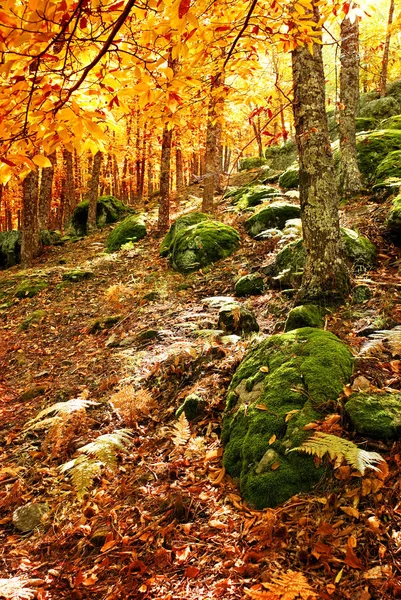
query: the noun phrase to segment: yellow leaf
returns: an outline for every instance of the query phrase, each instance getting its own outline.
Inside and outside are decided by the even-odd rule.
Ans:
[[[356,518],[359,518],[359,512],[356,508],[345,506],[341,506],[340,508],[343,512],[349,516]]]
[[[35,164],[36,165],[42,168],[47,168],[52,166],[52,165],[49,159],[43,155],[35,155],[32,159],[32,160]]]
[[[262,372],[267,373],[269,372],[269,367],[267,366],[263,366],[258,369]]]
[[[269,445],[272,445],[276,440],[277,439],[275,434],[273,434],[269,440]]]

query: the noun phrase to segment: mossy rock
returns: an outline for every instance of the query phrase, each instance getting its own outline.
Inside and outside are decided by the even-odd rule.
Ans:
[[[220,307],[219,316],[217,328],[222,330],[228,334],[233,334],[244,335],[259,331],[259,326],[253,312],[237,302],[227,302]]]
[[[179,418],[183,412],[188,420],[188,421],[192,421],[203,416],[205,408],[205,403],[203,399],[199,395],[195,394],[191,394],[186,396],[183,402],[176,412],[176,417]]]
[[[289,166],[293,164],[297,157],[297,151],[295,143],[291,140],[290,140],[281,145],[268,146],[265,151],[265,156],[267,160],[267,163],[272,170],[277,171],[281,171],[286,170]]]
[[[267,164],[267,160],[263,157],[247,157],[249,158],[244,158],[239,161],[239,171],[249,170],[251,169],[258,168],[262,166]]]
[[[352,423],[358,433],[382,440],[399,439],[401,434],[401,393],[381,393],[357,393],[351,395],[345,405],[345,411]]]
[[[113,196],[101,196],[97,201],[96,214],[96,223],[98,228],[101,228],[108,224],[114,223],[123,218],[127,213],[132,212],[132,209]],[[89,201],[84,201],[76,206],[71,218],[70,225],[71,234],[74,236],[82,237],[86,235],[87,231],[87,224]]]
[[[325,323],[324,317],[325,311],[322,307],[310,304],[308,305],[303,305],[297,306],[290,310],[286,320],[285,327],[286,332],[305,327],[323,328]]]
[[[47,281],[42,280],[23,280],[17,288],[15,294],[16,297],[21,299],[24,298],[31,298],[35,296],[48,287]]]
[[[160,247],[159,254],[163,257],[167,257],[170,251],[172,245],[174,241],[176,235],[181,231],[191,226],[199,223],[203,221],[211,219],[209,215],[202,213],[196,212],[192,212],[183,215],[176,220],[171,226],[169,231],[164,238]]]
[[[249,188],[241,195],[237,195],[232,197],[232,204],[236,205],[239,209],[244,210],[254,207],[263,203],[263,201],[275,198],[281,196],[280,192],[275,188],[270,186],[260,185],[256,185]]]
[[[294,273],[302,270],[305,262],[306,254],[302,239],[290,243],[283,247],[277,255],[274,264],[274,270],[272,274],[278,275],[278,273],[286,269],[290,269]]]
[[[12,230],[10,231],[0,232],[0,268],[5,269],[20,263],[21,257],[21,232],[16,230]]]
[[[392,96],[399,100],[401,103],[401,79],[397,79],[392,82],[389,83],[386,88],[386,96]]]
[[[222,440],[225,446],[223,462],[228,474],[239,481],[241,492],[246,501],[257,509],[276,506],[298,493],[309,491],[322,477],[323,469],[316,469],[313,458],[296,452],[286,453],[290,449],[300,445],[311,433],[303,429],[306,424],[323,417],[329,404],[337,399],[352,373],[353,357],[348,348],[332,333],[318,329],[302,328],[283,334],[272,336],[248,352],[236,372],[229,387],[223,423]]]
[[[369,103],[379,98],[380,96],[376,89],[371,91],[367,92],[366,92],[360,95],[359,104],[359,112]]]
[[[57,245],[61,245],[65,242],[62,242],[62,235],[60,231],[56,230],[50,230],[42,229],[39,233],[40,243],[44,246]]]
[[[27,389],[20,395],[19,399],[22,401],[28,401],[36,398],[45,394],[46,390],[43,386],[34,386],[32,387]]]
[[[353,301],[356,304],[360,304],[371,299],[372,295],[372,293],[368,285],[364,284],[360,284],[355,286],[352,291]]]
[[[375,178],[376,181],[382,181],[387,179],[391,177],[394,178],[401,178],[401,150],[397,150],[389,153],[379,164],[376,169]]]
[[[107,252],[113,252],[119,250],[123,244],[130,242],[136,242],[146,236],[147,232],[145,223],[143,217],[139,215],[131,215],[127,217],[113,229],[108,236],[106,242],[106,248]]]
[[[263,231],[268,229],[275,228],[282,229],[289,219],[300,217],[300,207],[293,204],[282,202],[275,202],[262,209],[247,219],[244,224],[245,229],[253,238]]]
[[[392,129],[401,130],[401,114],[397,114],[397,115],[391,117],[380,122],[380,129],[390,130]]]
[[[355,122],[356,132],[361,132],[374,130],[376,127],[377,123],[376,119],[368,117],[359,117],[355,119]]]
[[[37,325],[42,322],[45,318],[47,314],[45,310],[36,310],[26,317],[19,327],[19,331],[27,331],[31,326],[32,325]]]
[[[355,271],[365,271],[374,267],[376,263],[377,249],[375,245],[367,238],[361,235],[355,231],[347,228],[341,228],[341,232],[346,256],[352,263]]]
[[[62,278],[63,281],[67,281],[75,283],[90,279],[94,277],[93,271],[81,269],[74,269],[63,273]]]
[[[238,232],[232,227],[218,221],[212,220],[203,220],[203,221],[179,231],[175,235],[170,250],[169,260],[173,269],[184,274],[197,270],[233,254],[239,248],[240,237]]]
[[[379,202],[381,202],[393,195],[398,195],[400,191],[401,187],[401,178],[396,177],[394,178],[388,178],[383,181],[376,184],[372,187],[373,199]]]
[[[395,198],[392,204],[392,207],[389,213],[388,217],[386,221],[386,228],[390,238],[396,246],[401,246],[401,195]]]
[[[279,186],[284,189],[291,189],[299,187],[299,167],[298,163],[294,163],[279,177],[278,182]]]
[[[387,156],[390,153],[397,150],[401,150],[401,130],[376,130],[368,133],[358,134],[357,139],[357,154],[358,164],[361,172],[365,177],[367,181],[372,183],[376,181],[376,170],[378,166]],[[336,151],[336,160],[338,160],[338,151]]]
[[[265,284],[263,276],[259,273],[253,273],[251,274],[245,275],[238,279],[235,285],[235,292],[236,296],[244,296],[259,295],[263,293],[264,288]]]
[[[400,113],[401,109],[400,102],[395,98],[391,96],[387,96],[375,99],[365,104],[361,109],[359,113],[359,117],[363,117],[372,118],[378,120],[382,120],[391,117]]]
[[[88,329],[88,333],[92,333],[91,334],[108,329],[112,327],[122,319],[122,315],[110,315],[106,316],[102,316],[92,320],[89,325]]]

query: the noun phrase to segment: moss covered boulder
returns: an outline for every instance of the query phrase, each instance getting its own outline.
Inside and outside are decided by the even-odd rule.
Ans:
[[[367,117],[359,117],[355,119],[355,123],[356,131],[359,132],[370,131],[375,129],[377,123],[376,119]]]
[[[32,326],[38,325],[46,318],[47,314],[45,310],[39,309],[29,314],[22,322],[19,327],[19,331],[26,331]]]
[[[248,503],[258,509],[275,506],[296,494],[310,490],[322,477],[322,470],[316,468],[312,457],[294,452],[287,454],[288,450],[301,444],[311,434],[302,428],[310,422],[323,416],[328,402],[335,401],[342,391],[343,385],[349,381],[352,371],[353,360],[351,352],[335,335],[319,329],[303,328],[279,335],[272,336],[248,352],[234,376],[229,387],[223,423],[222,440],[225,446],[223,461],[227,472],[239,482],[242,495]]]
[[[278,178],[278,183],[281,188],[286,189],[298,188],[299,184],[299,167],[298,163],[294,163]]]
[[[173,269],[184,274],[197,270],[233,254],[239,248],[240,237],[238,232],[232,227],[218,221],[212,220],[203,220],[203,221],[179,231],[175,235],[169,250],[169,261]]]
[[[267,163],[271,169],[277,171],[281,171],[285,170],[296,161],[297,155],[296,144],[290,140],[281,145],[276,145],[268,147],[265,152]]]
[[[377,130],[366,133],[358,134],[357,139],[357,156],[359,168],[365,177],[367,181],[372,183],[376,181],[376,171],[378,166],[387,156],[390,153],[397,150],[401,150],[401,130]],[[338,152],[335,152],[335,157],[338,162]]]
[[[382,120],[398,114],[401,112],[401,108],[400,103],[395,97],[391,96],[386,96],[384,97],[375,99],[368,102],[362,107],[359,113],[359,117],[373,118],[377,120]]]
[[[62,280],[71,282],[76,283],[93,278],[95,276],[93,271],[77,268],[70,271],[66,271],[62,276]]]
[[[341,232],[346,256],[352,263],[355,271],[365,271],[374,267],[376,262],[377,248],[369,239],[355,231],[347,228],[341,228]]]
[[[0,232],[0,268],[5,269],[14,266],[20,262],[21,246],[21,232],[16,230],[12,230],[10,231]]]
[[[191,226],[199,223],[203,221],[211,219],[209,215],[202,213],[196,212],[192,212],[183,215],[176,220],[171,226],[169,231],[164,238],[160,247],[159,254],[163,257],[167,257],[169,253],[176,235],[181,231]]]
[[[101,196],[97,201],[96,218],[96,223],[98,228],[101,228],[108,224],[114,223],[120,220],[130,212],[132,212],[132,209],[113,196]],[[71,235],[83,237],[87,232],[87,224],[89,201],[83,201],[75,209],[72,215],[69,228]]]
[[[373,199],[377,201],[377,202],[381,202],[393,195],[398,195],[400,191],[401,187],[401,178],[397,177],[390,177],[372,186],[373,195]]]
[[[263,231],[268,229],[275,228],[281,229],[285,226],[286,222],[290,219],[296,218],[300,216],[300,207],[296,205],[284,202],[275,202],[270,205],[262,209],[246,220],[244,225],[246,230],[253,238]]]
[[[200,417],[204,414],[206,404],[202,397],[197,394],[193,393],[186,396],[183,402],[176,412],[176,417],[179,418],[183,412],[188,420],[188,421],[192,421]]]
[[[394,116],[384,120],[380,122],[380,129],[392,129],[401,130],[401,114],[398,114]]]
[[[113,229],[108,236],[106,242],[106,248],[107,252],[113,252],[119,250],[121,246],[129,242],[136,242],[146,236],[147,232],[143,216],[139,215],[131,215],[127,217]]]
[[[266,165],[267,161],[264,157],[246,157],[248,158],[244,158],[239,161],[239,171],[242,171],[261,167],[262,166]]]
[[[399,439],[401,435],[401,393],[384,393],[357,393],[350,396],[345,406],[345,411],[358,433],[382,440]]]
[[[26,298],[31,298],[35,296],[48,287],[48,285],[46,281],[42,279],[31,279],[29,280],[25,280],[20,283],[15,292],[16,297],[21,299]]]
[[[252,208],[263,203],[264,201],[273,199],[281,196],[280,192],[275,188],[270,186],[262,185],[256,185],[249,188],[241,195],[237,196],[233,196],[232,203],[242,210],[245,210],[249,208]]]
[[[375,180],[378,182],[385,180],[390,177],[395,178],[401,178],[401,150],[397,150],[392,152],[391,152],[378,164],[375,175]]]
[[[389,235],[393,243],[397,246],[401,246],[401,195],[395,198],[392,204],[392,206],[386,221],[386,228]]]
[[[253,312],[237,302],[227,302],[222,305],[219,311],[218,326],[217,324],[218,329],[222,329],[225,333],[230,334],[246,335],[250,333],[259,331],[259,326]]]
[[[235,292],[236,296],[244,296],[259,295],[263,293],[265,283],[263,275],[259,273],[254,273],[245,275],[238,279],[235,285]]]
[[[310,304],[308,305],[302,305],[294,307],[289,313],[285,325],[285,332],[305,327],[323,328],[325,323],[324,317],[325,313],[324,309],[319,306]]]

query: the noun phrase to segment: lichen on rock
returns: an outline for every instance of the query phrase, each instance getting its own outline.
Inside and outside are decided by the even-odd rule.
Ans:
[[[247,353],[232,380],[228,392],[223,424],[222,439],[225,446],[223,461],[227,472],[238,481],[245,500],[258,509],[275,506],[300,492],[309,490],[322,477],[322,469],[316,469],[313,458],[295,453],[286,454],[288,450],[302,443],[310,434],[302,428],[307,424],[323,416],[328,402],[336,400],[352,373],[353,358],[348,348],[332,333],[318,329],[304,328],[269,337]]]

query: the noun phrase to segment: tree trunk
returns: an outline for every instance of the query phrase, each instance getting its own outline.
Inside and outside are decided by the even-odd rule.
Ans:
[[[95,154],[93,162],[91,182],[90,181],[89,198],[88,216],[87,225],[87,231],[88,233],[92,232],[97,229],[96,218],[98,194],[101,164],[102,162],[102,153],[99,151]]]
[[[223,109],[222,104],[222,100],[215,96],[213,92],[218,89],[221,83],[221,73],[213,79],[211,87],[211,96],[209,104],[208,113],[206,137],[205,166],[205,170],[204,185],[202,203],[202,212],[214,214],[214,194],[219,182],[219,175],[220,171],[219,166],[219,150],[222,128],[221,123],[218,119],[221,115]]]
[[[381,74],[380,79],[379,91],[380,97],[384,97],[386,93],[388,66],[391,37],[391,30],[393,21],[395,0],[390,0],[389,12],[385,44],[383,53]]]
[[[341,153],[340,162],[340,188],[343,196],[348,197],[359,193],[363,190],[362,178],[357,162],[356,133],[355,120],[359,103],[359,24],[356,18],[353,24],[346,16],[341,23],[341,60],[340,83],[340,104],[339,119],[340,149]]]
[[[32,265],[34,258],[39,254],[39,238],[38,215],[38,173],[34,171],[30,171],[23,181],[22,186],[22,231],[21,260],[22,266],[26,268]]]
[[[65,172],[65,200],[63,220],[64,224],[66,224],[70,218],[74,210],[75,206],[74,174],[73,165],[73,153],[63,148],[63,156]]]
[[[252,125],[255,137],[258,147],[258,154],[261,158],[264,156],[262,139],[261,132],[260,116],[258,115],[256,119],[257,119],[256,123],[254,118],[252,121]]]
[[[49,229],[50,212],[51,208],[52,192],[54,169],[56,162],[56,152],[54,152],[48,156],[52,166],[48,167],[42,169],[39,197],[38,216],[38,222],[39,230],[45,229]]]
[[[160,195],[158,221],[158,230],[160,233],[164,233],[169,229],[170,213],[170,171],[171,157],[172,135],[172,129],[169,130],[166,123],[163,128],[161,162],[160,169]]]
[[[176,188],[178,193],[180,193],[183,189],[184,185],[183,176],[183,162],[182,151],[181,149],[178,145],[176,148]]]
[[[337,187],[325,107],[325,83],[321,45],[314,43],[312,55],[306,47],[300,47],[292,52],[292,65],[294,85],[294,102],[293,107],[299,165],[301,214],[306,258],[301,286],[296,299],[298,303],[312,302],[321,304],[343,301],[348,294],[350,286],[348,270],[343,258],[342,247],[339,224]],[[317,23],[319,19],[317,0],[313,0],[314,13],[309,16]]]

